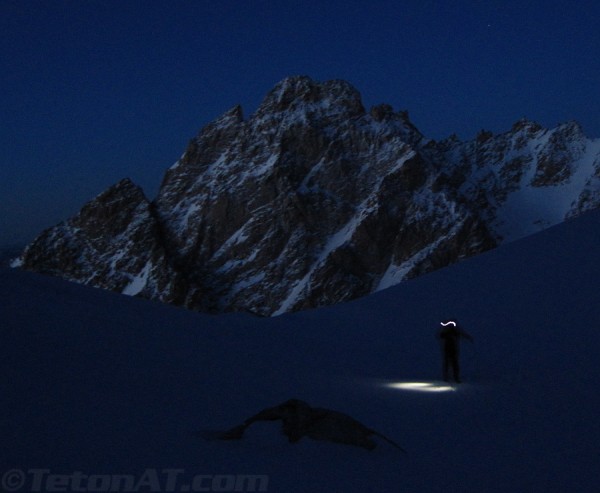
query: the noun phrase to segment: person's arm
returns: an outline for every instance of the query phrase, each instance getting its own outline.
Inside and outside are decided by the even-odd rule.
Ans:
[[[461,337],[466,339],[470,341],[470,342],[474,342],[474,340],[472,336],[467,332],[465,330],[461,328],[459,333]]]

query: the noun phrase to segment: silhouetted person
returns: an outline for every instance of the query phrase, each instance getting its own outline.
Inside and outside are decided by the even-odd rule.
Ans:
[[[457,321],[452,319],[441,323],[441,328],[438,334],[438,338],[442,341],[443,357],[443,376],[445,381],[450,381],[449,374],[451,369],[455,383],[461,383],[460,374],[459,353],[460,339],[463,338],[473,342],[473,337],[457,325]]]

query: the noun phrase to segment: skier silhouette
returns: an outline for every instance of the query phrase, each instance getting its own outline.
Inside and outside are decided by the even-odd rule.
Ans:
[[[445,381],[449,381],[449,374],[451,368],[455,383],[460,383],[459,344],[461,337],[473,342],[472,336],[459,326],[456,319],[451,319],[440,323],[441,327],[437,337],[442,341],[443,359],[443,377]]]

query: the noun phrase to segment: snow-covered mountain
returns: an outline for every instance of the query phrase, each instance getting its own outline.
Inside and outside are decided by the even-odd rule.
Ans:
[[[14,269],[0,269],[0,369],[2,384],[0,478],[3,491],[267,491],[273,493],[487,492],[596,493],[600,484],[599,425],[600,336],[598,317],[600,266],[600,211],[592,211],[548,230],[353,302],[266,319],[238,313],[213,316],[124,296]],[[315,405],[344,412],[395,440],[408,452],[404,454],[380,439],[374,451],[305,438],[292,445],[280,434],[278,422],[254,424],[240,441],[210,442],[198,438],[196,431],[227,429],[262,409],[294,397]],[[456,316],[476,340],[461,347],[464,384],[450,388],[440,384],[440,355],[435,335],[441,319]],[[259,476],[260,482],[235,487],[239,479]]]
[[[462,142],[455,137],[438,142],[425,138],[409,120],[407,112],[395,112],[386,104],[364,110],[360,95],[349,83],[337,80],[320,83],[305,77],[292,77],[281,81],[266,97],[256,112],[245,120],[238,105],[200,131],[177,162],[166,173],[157,197],[150,203],[130,180],[122,181],[85,206],[77,216],[44,232],[27,248],[17,264],[29,270],[48,273],[77,282],[182,305],[205,311],[251,311],[265,316],[330,304],[363,296],[541,230],[600,205],[600,140],[586,139],[577,123],[566,123],[550,131],[524,119],[500,136],[482,131],[474,141]]]

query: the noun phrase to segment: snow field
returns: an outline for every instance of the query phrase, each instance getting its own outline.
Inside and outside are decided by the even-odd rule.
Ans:
[[[209,316],[14,270],[0,270],[0,368],[4,403],[0,425],[3,447],[0,476],[11,470],[47,469],[60,474],[141,474],[148,469],[182,469],[186,478],[197,475],[267,474],[269,492],[371,492],[394,491],[421,492],[595,492],[600,485],[599,365],[600,343],[598,301],[600,212],[593,212],[532,236],[354,302],[267,319],[238,314]],[[196,436],[199,429],[227,429],[260,410],[293,397],[346,413],[397,442],[409,452],[405,455],[381,441],[374,451],[306,439],[292,445],[280,434],[276,423],[255,424],[240,442],[206,442]],[[462,345],[463,384],[447,391],[421,392],[413,389],[440,387],[440,354],[434,335],[441,319],[455,316],[476,340]],[[394,383],[412,384],[412,389],[389,387]]]

